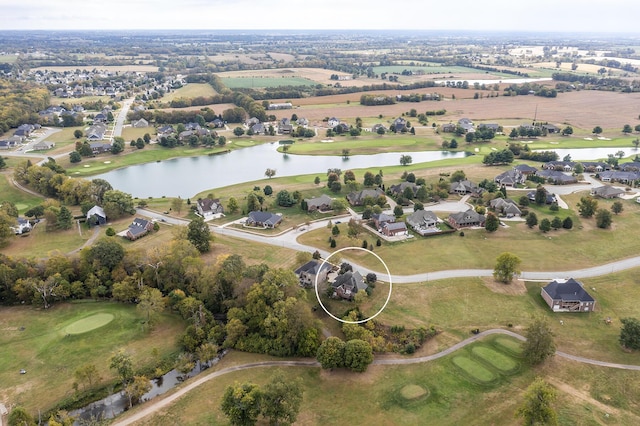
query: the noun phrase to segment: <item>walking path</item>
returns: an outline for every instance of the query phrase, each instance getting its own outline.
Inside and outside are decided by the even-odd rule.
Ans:
[[[317,361],[266,361],[234,366],[222,369],[201,377],[163,399],[156,398],[148,405],[129,417],[115,421],[112,426],[123,426],[130,425],[166,407],[187,393],[205,383],[223,375],[233,372],[257,368],[270,367],[321,367]],[[523,336],[509,330],[497,329],[490,329],[468,338],[438,353],[421,357],[409,358],[378,359],[373,361],[372,365],[403,365],[429,362],[446,356],[489,335],[501,334],[510,336],[522,341],[526,340]],[[605,362],[572,355],[557,351],[557,356],[577,362],[612,368],[640,371],[640,366]]]

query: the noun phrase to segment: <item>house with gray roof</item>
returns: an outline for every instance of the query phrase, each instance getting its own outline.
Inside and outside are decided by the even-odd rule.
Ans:
[[[369,287],[364,281],[362,275],[357,271],[353,272],[351,271],[347,271],[336,278],[332,285],[334,289],[334,297],[339,297],[348,300],[353,300],[358,291],[365,291]]]
[[[448,220],[449,224],[456,229],[468,227],[479,227],[484,226],[485,222],[485,216],[478,213],[474,209],[469,209],[469,210],[462,212],[453,213],[449,215]]]
[[[577,178],[574,176],[566,174],[560,170],[552,169],[544,169],[536,172],[536,176],[544,178],[549,182],[557,185],[577,183]]]
[[[595,306],[595,301],[591,295],[586,291],[581,283],[572,278],[565,280],[556,279],[541,289],[541,295],[553,312],[589,312],[594,310]]]
[[[603,182],[618,182],[628,184],[640,179],[640,172],[626,171],[619,171],[611,170],[609,171],[605,171],[599,174],[600,180]]]
[[[275,228],[280,224],[282,220],[282,216],[268,212],[258,211],[253,211],[249,213],[246,223],[249,226],[259,227],[266,228]]]
[[[221,203],[219,198],[214,199],[208,198],[200,199],[197,200],[196,208],[199,213],[205,220],[216,219],[222,217],[224,213],[224,209]]]
[[[495,177],[494,180],[499,186],[509,186],[513,187],[524,182],[526,178],[521,172],[516,169],[512,169],[504,172]]]
[[[331,265],[327,262],[323,262],[316,260],[311,260],[295,270],[295,274],[298,276],[300,285],[306,288],[311,288],[315,286],[316,278],[318,283],[324,282],[327,278],[327,274],[331,269]]]
[[[422,210],[418,210],[406,217],[406,222],[413,230],[421,235],[437,232],[438,230],[437,228],[438,218],[435,213],[431,211]]]
[[[372,220],[376,229],[381,232],[381,230],[386,223],[393,223],[396,221],[396,217],[394,215],[390,215],[382,213],[378,214],[373,214],[371,217]]]
[[[363,206],[365,198],[370,197],[376,200],[381,196],[385,196],[384,192],[379,187],[374,189],[366,189],[348,194],[346,197],[349,203],[353,206]]]
[[[538,169],[536,167],[530,166],[526,164],[519,164],[513,167],[516,170],[525,176],[525,177],[531,175],[535,175]]]
[[[307,205],[307,212],[320,211],[327,211],[331,210],[331,206],[333,199],[327,195],[325,193],[319,197],[316,197],[304,200]]]
[[[102,225],[106,223],[107,217],[102,207],[96,205],[89,210],[86,215],[86,220],[89,226],[98,225]]]
[[[389,192],[390,192],[392,196],[398,196],[404,194],[404,192],[407,187],[411,189],[413,193],[414,198],[420,186],[412,182],[408,182],[406,181],[404,182],[399,183],[401,184],[391,185],[389,188]]]
[[[508,199],[501,198],[497,198],[490,201],[490,208],[500,215],[505,216],[508,218],[518,217],[521,216],[521,211],[517,204],[513,200],[506,198]]]
[[[126,238],[132,241],[136,240],[144,236],[153,229],[153,223],[145,219],[139,218],[135,218],[128,228],[125,235]]]
[[[385,222],[382,227],[381,232],[384,235],[389,237],[391,236],[408,235],[408,231],[405,222]]]
[[[456,182],[452,182],[449,192],[451,193],[455,193],[459,195],[464,195],[469,194],[476,195],[480,195],[484,190],[474,183],[468,180],[463,180]]]
[[[626,192],[622,189],[618,188],[608,185],[604,185],[602,186],[591,189],[591,195],[606,199],[618,198]]]

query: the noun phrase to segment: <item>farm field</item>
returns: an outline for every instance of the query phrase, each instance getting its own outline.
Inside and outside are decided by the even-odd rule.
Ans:
[[[163,314],[156,327],[151,332],[142,328],[140,316],[134,306],[116,303],[87,301],[78,303],[58,303],[46,311],[28,307],[5,307],[0,312],[0,379],[3,385],[0,391],[0,398],[13,401],[32,412],[51,410],[53,405],[73,394],[74,370],[86,364],[94,364],[101,378],[98,383],[105,386],[116,379],[108,367],[108,358],[122,347],[131,354],[136,370],[151,367],[166,357],[173,356],[178,351],[177,338],[185,325],[175,315]],[[93,324],[82,324],[84,318],[91,320]],[[158,351],[157,357],[151,356],[154,348]],[[25,369],[27,373],[23,375],[19,374],[20,369]],[[94,329],[88,326],[100,326]]]
[[[208,97],[216,94],[216,92],[210,84],[204,83],[190,83],[178,89],[173,90],[169,93],[166,94],[160,99],[164,102],[170,102],[175,99],[185,98],[188,99],[194,98],[199,96]]]
[[[222,80],[225,85],[226,86],[231,89],[244,88],[260,88],[288,86],[309,86],[318,84],[306,78],[284,75],[280,77],[247,76],[245,77],[223,77]]]
[[[74,66],[46,66],[31,68],[32,70],[41,71],[47,70],[59,72],[74,71],[77,69],[86,70],[102,70],[112,72],[157,72],[159,67],[152,65],[146,65],[132,64],[130,65],[100,65],[80,66],[82,65]],[[81,100],[85,98],[77,98]]]

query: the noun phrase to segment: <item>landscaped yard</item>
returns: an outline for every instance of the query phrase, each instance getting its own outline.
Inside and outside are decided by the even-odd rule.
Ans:
[[[148,332],[142,325],[142,317],[136,310],[135,306],[117,303],[87,301],[78,303],[58,303],[46,311],[30,307],[4,307],[0,312],[0,381],[3,385],[0,391],[0,399],[24,406],[30,412],[45,411],[50,409],[57,403],[73,394],[74,370],[86,364],[94,364],[102,378],[99,383],[105,385],[115,381],[115,376],[108,366],[110,356],[122,347],[133,356],[135,370],[154,367],[164,358],[175,354],[178,350],[178,338],[184,327],[183,322],[173,314],[163,314],[153,330]],[[26,374],[20,375],[20,369],[26,369]]]

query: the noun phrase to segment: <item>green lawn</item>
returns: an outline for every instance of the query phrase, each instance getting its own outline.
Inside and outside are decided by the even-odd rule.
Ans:
[[[301,77],[261,77],[258,76],[254,77],[223,77],[222,80],[225,86],[231,89],[242,88],[256,88],[279,87],[302,86],[314,86],[318,84],[317,82]]]
[[[27,194],[13,186],[10,182],[11,178],[11,172],[0,173],[0,203],[5,200],[14,204],[18,209],[20,214],[34,206],[39,204],[44,200],[42,198]],[[23,159],[17,161],[12,157],[10,157],[12,162],[19,163],[25,160]]]
[[[332,138],[335,142],[305,141],[299,141],[291,145],[288,152],[292,154],[319,155],[342,155],[342,149],[348,149],[351,155],[362,154],[373,154],[385,152],[414,151],[424,151],[441,150],[441,142],[432,137],[418,137],[411,135],[403,136],[389,135],[387,136],[363,136],[359,137],[339,136]],[[281,146],[278,151],[283,151]]]
[[[253,382],[262,386],[279,370],[287,380],[301,379],[303,390],[303,402],[296,424],[303,425],[381,424],[388,425],[409,425],[422,424],[445,425],[476,424],[511,425],[519,423],[513,416],[522,401],[524,391],[537,375],[553,377],[558,363],[554,362],[549,368],[532,370],[526,367],[514,376],[498,376],[494,382],[482,385],[476,384],[465,378],[452,363],[452,358],[469,353],[464,349],[460,353],[432,362],[407,366],[370,366],[367,372],[362,374],[352,373],[343,370],[325,371],[315,368],[254,369],[227,374],[208,382],[136,425],[172,425],[178,423],[186,425],[227,424],[228,420],[220,410],[220,401],[226,387],[235,383]],[[560,391],[556,407],[561,425],[578,424],[584,425],[599,424],[595,419],[599,419],[602,424],[632,424],[639,411],[635,402],[640,394],[638,383],[640,372],[630,372],[626,379],[621,370],[611,386],[604,379],[598,390],[603,393],[623,383],[637,383],[630,387],[617,389],[610,395],[620,399],[619,404],[628,404],[628,411],[610,412],[608,422],[603,410],[582,400],[575,400],[573,396]],[[564,383],[590,384],[596,376],[607,375],[607,369],[572,364],[571,375],[562,373]],[[402,393],[408,387],[419,387],[428,391],[428,396],[409,401]],[[358,399],[367,403],[351,404],[349,410],[336,410],[335,400],[351,401],[356,390]],[[238,364],[233,360],[240,354],[230,353],[216,369]],[[474,370],[483,366],[475,363]]]
[[[161,100],[168,103],[175,99],[185,98],[190,99],[201,96],[206,97],[210,97],[216,94],[216,92],[210,84],[204,83],[190,83],[180,88],[166,94]]]
[[[178,351],[178,337],[185,326],[175,315],[163,314],[157,326],[150,332],[143,329],[140,316],[134,306],[116,303],[87,301],[83,303],[58,303],[46,311],[29,307],[4,307],[0,312],[0,379],[3,384],[2,395],[12,405],[21,405],[31,412],[36,413],[38,409],[45,411],[73,393],[74,372],[78,367],[90,363],[96,366],[102,379],[99,383],[103,385],[114,382],[115,377],[108,367],[108,360],[112,353],[123,347],[132,355],[136,370],[155,365],[158,360],[151,354],[157,348],[159,359]],[[113,316],[113,320],[99,328],[82,334],[70,335],[68,327],[86,318],[97,316]],[[27,374],[19,375],[20,369],[25,369]]]

